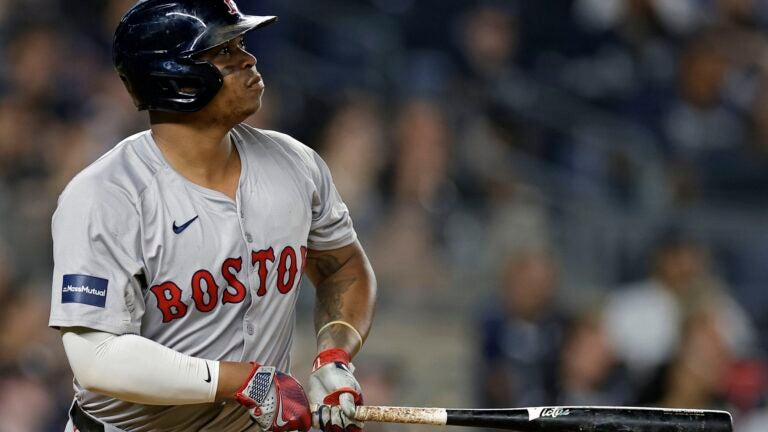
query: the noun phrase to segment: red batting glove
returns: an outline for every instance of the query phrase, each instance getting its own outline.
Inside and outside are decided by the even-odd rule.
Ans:
[[[350,356],[344,350],[333,348],[320,352],[313,364],[313,371],[309,379],[309,396],[313,405],[319,405],[313,417],[316,426],[325,432],[360,432],[364,423],[354,420],[355,406],[363,404],[362,392],[359,384],[353,375],[354,367],[350,362]]]
[[[235,395],[236,401],[248,409],[253,419],[258,423],[262,430],[274,432],[301,431],[307,431],[311,428],[312,418],[307,398],[300,383],[291,376],[278,371],[274,367],[262,366],[252,361],[252,370],[247,380]]]

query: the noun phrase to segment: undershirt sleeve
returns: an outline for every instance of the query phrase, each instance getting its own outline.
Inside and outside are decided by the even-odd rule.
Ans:
[[[70,365],[79,384],[88,390],[133,403],[153,405],[176,405],[206,403],[214,401],[218,384],[219,372],[219,362],[192,357],[178,352],[148,339],[137,335],[118,335],[86,329],[65,329],[62,336],[63,343]]]

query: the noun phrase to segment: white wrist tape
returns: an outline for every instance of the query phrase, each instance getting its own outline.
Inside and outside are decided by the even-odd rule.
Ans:
[[[90,331],[63,331],[63,343],[70,365],[79,384],[89,390],[134,403],[161,405],[176,405],[214,402],[218,384],[219,370],[219,362],[192,357],[173,350],[141,336],[133,335],[123,335],[119,336],[104,332]]]

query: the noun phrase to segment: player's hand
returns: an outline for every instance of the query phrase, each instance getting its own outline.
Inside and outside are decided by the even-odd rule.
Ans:
[[[310,429],[312,420],[307,398],[300,383],[291,376],[278,371],[273,367],[262,366],[256,363],[251,363],[253,367],[247,380],[235,395],[235,399],[249,410],[251,416],[260,426],[262,430],[278,432],[291,431],[306,431]]]
[[[350,362],[349,354],[342,350],[333,348],[323,351],[317,357],[313,365],[313,371],[309,378],[309,398],[312,405],[319,407],[313,414],[313,422],[315,427],[327,432],[357,432],[362,430],[364,423],[354,420],[355,407],[363,403],[361,387],[353,375],[354,367]]]

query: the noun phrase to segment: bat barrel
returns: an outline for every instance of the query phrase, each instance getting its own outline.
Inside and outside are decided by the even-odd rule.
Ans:
[[[732,427],[730,413],[719,411],[684,410],[640,408],[608,407],[542,407],[534,408],[485,410],[446,410],[448,425],[481,427],[514,430],[522,432],[553,432],[564,431],[599,432],[732,432]]]

